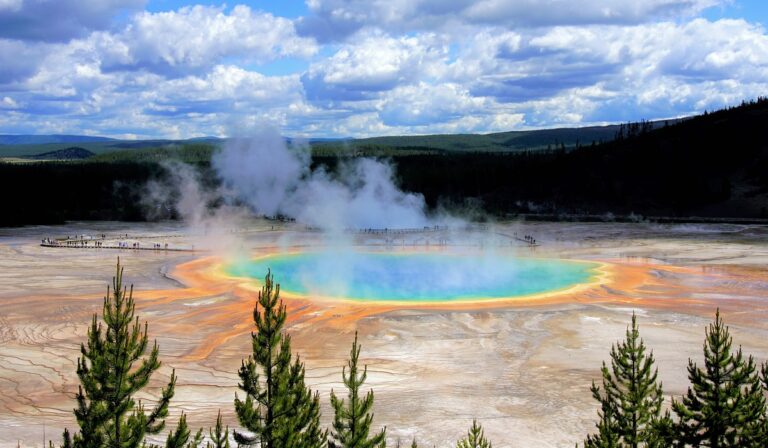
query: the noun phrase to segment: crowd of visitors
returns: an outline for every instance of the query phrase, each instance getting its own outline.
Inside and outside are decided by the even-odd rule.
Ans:
[[[129,234],[120,234],[117,239],[107,239],[107,234],[102,234],[98,236],[82,235],[68,236],[58,239],[47,237],[41,239],[41,246],[52,247],[94,248],[122,249],[137,250],[156,250],[165,251],[172,250],[174,251],[190,249],[171,248],[167,242],[160,243],[154,242],[149,246],[142,246],[141,242],[137,241],[124,241],[123,238],[128,238]]]

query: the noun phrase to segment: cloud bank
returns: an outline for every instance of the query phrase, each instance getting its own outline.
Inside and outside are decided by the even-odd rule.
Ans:
[[[208,135],[226,136],[229,122],[268,123],[287,136],[330,137],[457,132],[491,132],[541,127],[576,126],[631,120],[676,117],[736,103],[768,92],[768,34],[763,26],[747,17],[714,20],[705,16],[706,12],[738,7],[738,2],[707,0],[651,0],[643,2],[596,0],[575,3],[561,0],[440,0],[395,1],[309,0],[301,17],[283,17],[278,10],[261,10],[247,5],[209,6],[193,4],[159,12],[140,1],[1,0],[0,11],[0,133],[82,133],[121,137],[186,138]]]

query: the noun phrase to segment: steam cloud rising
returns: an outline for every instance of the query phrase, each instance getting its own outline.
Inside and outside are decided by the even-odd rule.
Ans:
[[[270,216],[283,215],[294,218],[300,223],[326,230],[314,242],[321,242],[313,250],[321,261],[304,268],[291,270],[285,266],[282,275],[295,275],[295,281],[311,294],[355,297],[365,289],[369,279],[381,279],[393,274],[358,254],[355,234],[342,231],[346,229],[419,229],[440,224],[442,228],[424,232],[408,232],[385,237],[388,244],[415,246],[443,245],[450,241],[459,245],[447,249],[458,258],[472,260],[468,264],[446,264],[423,274],[415,284],[399,284],[415,297],[424,296],[418,285],[440,285],[449,289],[476,283],[491,283],[495,279],[506,279],[514,274],[514,264],[505,257],[504,247],[509,247],[512,236],[489,231],[482,227],[475,230],[464,220],[454,215],[428,213],[423,195],[401,191],[396,185],[394,169],[389,163],[369,158],[356,158],[343,163],[332,173],[320,168],[312,169],[310,147],[288,147],[278,131],[266,130],[247,138],[230,139],[212,159],[212,166],[221,183],[217,188],[203,181],[197,169],[178,162],[166,164],[166,177],[147,186],[145,196],[148,205],[163,204],[163,209],[170,203],[196,236],[196,247],[209,249],[235,260],[233,265],[244,264],[251,254],[237,230],[247,226],[248,217],[257,214]],[[280,234],[277,244],[289,248],[297,243],[306,244],[307,234]],[[263,269],[253,275],[261,276]]]
[[[239,138],[231,140],[214,156],[213,165],[223,182],[225,188],[251,207],[257,213],[269,216],[282,215],[289,216],[304,224],[331,230],[351,228],[415,228],[431,225],[434,221],[427,216],[423,195],[403,192],[395,185],[393,168],[389,164],[373,159],[358,159],[342,164],[334,176],[322,169],[311,170],[310,148],[288,148],[282,136],[274,130],[265,130],[250,138]]]

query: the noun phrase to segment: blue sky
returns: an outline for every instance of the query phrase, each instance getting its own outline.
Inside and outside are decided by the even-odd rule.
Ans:
[[[583,126],[632,120],[677,117],[730,105],[768,93],[768,6],[760,0],[581,0],[308,0],[235,2],[164,0],[0,0],[0,133],[19,134],[71,133],[131,138],[189,138],[207,135],[226,136],[265,126],[275,126],[286,136],[331,137],[470,132],[481,133],[546,127]]]
[[[234,6],[240,4],[246,5],[254,9],[266,11],[278,16],[294,19],[308,15],[309,9],[306,3],[302,0],[296,0],[266,1],[262,0],[246,2],[225,2],[212,0],[208,1],[199,1],[193,2],[181,0],[151,0],[146,3],[146,10],[153,12],[173,11],[189,5],[202,5],[218,7],[223,6],[227,6],[229,10]]]

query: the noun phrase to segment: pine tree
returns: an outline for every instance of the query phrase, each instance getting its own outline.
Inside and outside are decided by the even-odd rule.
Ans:
[[[326,444],[327,432],[320,431],[319,414],[319,396],[311,393],[304,381],[305,369],[299,358],[292,362],[290,336],[282,333],[286,318],[286,309],[279,297],[280,286],[274,285],[272,275],[268,273],[254,309],[253,316],[257,331],[252,334],[252,355],[242,363],[239,373],[241,381],[239,388],[245,392],[245,401],[235,397],[235,407],[239,422],[252,434],[235,431],[233,436],[239,445],[257,445],[261,448],[320,448]]]
[[[611,361],[610,369],[603,363],[602,370],[602,389],[593,382],[591,389],[593,397],[601,404],[600,421],[597,425],[598,433],[585,439],[585,447],[609,447],[616,446],[637,448],[644,447],[667,446],[665,442],[659,440],[659,428],[669,425],[669,416],[660,414],[663,397],[662,385],[657,382],[657,369],[653,368],[654,362],[653,352],[647,353],[643,340],[639,336],[639,331],[636,316],[633,312],[631,326],[626,329],[626,340],[613,346],[610,353]]]
[[[183,412],[175,430],[169,433],[166,442],[165,448],[195,448],[201,445],[203,438],[202,428],[200,428],[193,438],[190,438],[191,432],[186,421],[186,416]]]
[[[653,448],[667,448],[674,447],[679,448],[683,446],[677,440],[677,428],[669,410],[666,410],[662,416],[654,421],[653,430],[646,446]]]
[[[410,446],[410,448],[418,448],[418,445],[416,441],[415,437],[414,437]],[[399,438],[397,439],[396,448],[401,448],[401,441]],[[333,442],[330,442],[329,445],[333,445]]]
[[[229,437],[229,427],[223,428],[221,413],[219,410],[217,418],[215,429],[209,429],[209,434],[211,441],[207,444],[207,448],[230,448]]]
[[[762,421],[762,440],[768,440],[768,402],[766,402],[763,412]],[[761,372],[762,374],[761,378],[762,382],[762,386],[765,393],[768,393],[768,362],[764,362],[762,366]]]
[[[466,436],[457,442],[457,448],[492,448],[491,442],[486,439],[481,425],[478,424],[476,419],[473,419],[473,423]]]
[[[332,439],[328,446],[339,448],[364,448],[385,447],[386,428],[369,438],[370,427],[373,419],[372,409],[374,401],[374,395],[372,390],[368,391],[364,398],[360,396],[360,388],[364,383],[367,377],[367,365],[360,374],[358,368],[358,360],[361,347],[358,343],[358,336],[356,331],[348,362],[348,373],[345,367],[342,373],[343,382],[348,389],[347,400],[339,399],[331,390],[331,403],[334,410],[334,417]]]
[[[146,357],[145,353],[148,347],[147,324],[142,327],[134,314],[135,304],[132,296],[133,286],[128,290],[122,286],[123,269],[118,259],[115,276],[112,281],[112,289],[108,288],[103,303],[103,327],[94,314],[88,333],[87,344],[81,344],[82,357],[78,359],[77,372],[81,385],[76,396],[78,406],[74,411],[80,430],[72,436],[66,429],[63,437],[65,447],[99,448],[103,447],[132,448],[142,445],[146,434],[157,434],[164,428],[169,402],[173,396],[176,379],[175,372],[171,374],[170,382],[162,391],[160,400],[150,412],[146,413],[142,401],[136,402],[133,396],[147,385],[151,376],[161,365],[158,356],[159,351],[156,341]]]
[[[718,310],[714,321],[707,329],[704,347],[705,368],[701,369],[693,361],[689,359],[688,374],[691,386],[681,401],[673,401],[673,408],[679,419],[678,429],[680,442],[695,447],[710,447],[715,448],[765,446],[760,429],[761,412],[765,413],[765,403],[753,358],[749,356],[745,361],[740,347],[735,353],[731,351],[732,341],[728,327],[724,325]]]
[[[620,446],[620,439],[618,431],[618,426],[614,414],[614,408],[610,402],[606,400],[601,402],[601,410],[598,412],[600,419],[596,425],[598,430],[597,434],[592,435],[588,435],[584,443],[585,448],[616,448]],[[598,388],[593,381],[591,389],[594,397],[597,392]]]

